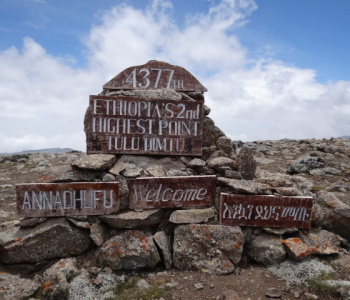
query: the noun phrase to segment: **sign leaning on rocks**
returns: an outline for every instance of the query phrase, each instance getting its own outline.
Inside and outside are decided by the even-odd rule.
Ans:
[[[30,184],[24,184],[16,185],[17,201],[17,211],[21,216],[32,217],[43,217],[79,215],[99,215],[112,214],[118,212],[119,208],[119,182],[107,183],[80,183],[52,183]]]
[[[157,99],[155,94],[150,98],[104,95],[90,96],[90,101],[85,120],[85,128],[88,154],[109,153],[159,155],[176,155],[197,156],[202,154],[203,99],[194,100],[184,96],[183,99]],[[129,90],[151,90],[172,89],[177,91],[203,93],[207,90],[193,75],[181,67],[158,61],[150,61],[146,64],[127,68],[103,86],[104,91]]]
[[[187,176],[183,177],[161,177],[156,179],[150,178],[128,179],[129,195],[129,207],[133,209],[136,208],[163,208],[186,207],[206,207],[214,205],[215,199],[216,176]]]
[[[239,226],[273,227],[292,227],[308,229],[311,228],[311,212],[313,200],[312,197],[283,197],[271,196],[249,195],[236,195],[221,193],[220,210],[220,222],[222,225]]]

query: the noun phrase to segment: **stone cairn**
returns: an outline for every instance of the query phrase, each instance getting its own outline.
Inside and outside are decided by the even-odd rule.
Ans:
[[[218,223],[220,193],[251,195],[314,196],[312,183],[298,174],[302,168],[318,170],[325,166],[321,158],[311,157],[293,163],[288,174],[263,172],[256,172],[257,164],[253,156],[264,150],[255,145],[232,141],[217,127],[209,116],[210,108],[204,105],[202,152],[201,157],[177,156],[153,156],[122,154],[83,154],[67,168],[56,168],[51,177],[50,182],[120,182],[120,212],[114,215],[25,218],[0,231],[0,259],[3,270],[15,266],[37,270],[56,262],[36,281],[0,272],[0,285],[2,280],[22,282],[24,294],[31,295],[41,284],[48,299],[64,299],[83,285],[96,284],[103,286],[114,285],[108,279],[111,272],[118,270],[151,270],[156,268],[205,271],[214,274],[228,274],[233,272],[237,266],[252,261],[268,266],[290,259],[300,261],[315,255],[330,255],[338,253],[350,240],[349,222],[350,218],[350,207],[321,193],[316,196],[326,203],[331,201],[336,209],[327,214],[315,200],[311,218],[312,230],[299,230],[295,228],[271,228],[224,226]],[[209,208],[193,209],[140,209],[132,210],[128,208],[129,191],[126,179],[144,177],[169,177],[195,175],[215,175],[217,179],[215,205]],[[130,90],[123,89],[117,90],[105,88],[100,95],[136,97],[143,99],[204,100],[204,93],[179,91],[169,88],[153,90],[136,89]],[[83,272],[78,271],[78,262],[87,269]]]

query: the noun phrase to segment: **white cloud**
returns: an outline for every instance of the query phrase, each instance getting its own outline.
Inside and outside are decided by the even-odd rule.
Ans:
[[[84,41],[89,64],[86,69],[76,69],[67,62],[46,52],[44,48],[31,38],[24,38],[23,49],[10,48],[0,53],[0,64],[5,72],[0,72],[0,153],[34,148],[67,147],[85,150],[85,137],[83,131],[83,120],[89,94],[100,93],[103,84],[127,67],[144,63],[152,59],[162,60],[185,67],[209,89],[205,99],[212,110],[211,116],[219,127],[231,138],[247,140],[288,138],[329,137],[349,134],[350,101],[350,82],[344,81],[321,84],[316,79],[316,71],[309,69],[302,69],[279,61],[267,60],[263,57],[258,61],[247,60],[248,51],[235,35],[235,29],[245,24],[256,6],[253,0],[223,0],[213,5],[206,14],[189,15],[185,24],[176,24],[171,3],[163,0],[155,0],[144,11],[124,4],[118,5],[102,14],[98,24],[93,26]]]

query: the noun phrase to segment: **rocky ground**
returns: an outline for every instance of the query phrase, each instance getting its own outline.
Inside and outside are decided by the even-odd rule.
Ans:
[[[263,141],[244,144],[254,151],[254,157],[257,163],[256,180],[262,183],[272,184],[264,181],[267,177],[271,178],[271,174],[283,174],[303,177],[313,185],[307,189],[283,188],[274,188],[275,193],[294,195],[302,195],[314,196],[320,208],[319,213],[321,219],[325,211],[347,208],[350,203],[350,140],[341,139],[319,140],[311,139],[309,140],[293,140]],[[170,270],[166,271],[160,269],[155,273],[133,272],[124,276],[137,276],[153,286],[164,285],[169,289],[166,293],[160,296],[153,296],[153,299],[226,299],[242,299],[249,300],[266,299],[266,297],[288,299],[350,299],[350,291],[343,287],[341,293],[330,288],[324,284],[312,283],[305,285],[307,277],[303,277],[308,267],[284,277],[277,271],[265,266],[254,263],[245,257],[233,273],[226,275],[213,275],[203,272]],[[61,182],[76,180],[77,176],[76,170],[70,166],[87,154],[79,152],[71,152],[58,154],[29,154],[6,156],[0,156],[0,232],[20,222],[16,212],[16,206],[15,185],[20,183]],[[333,274],[325,276],[324,280],[342,280],[350,284],[350,256],[347,251],[348,247],[347,241],[343,238],[341,249],[338,254],[327,256],[315,256],[312,260],[320,260],[327,266],[332,267],[333,271],[320,273],[316,277],[326,273]],[[0,286],[5,281],[10,279],[3,274],[21,272],[22,276],[32,278],[36,275],[40,275],[53,261],[26,270],[25,266],[0,266]],[[93,172],[79,172],[81,181],[89,181],[94,180]],[[295,283],[293,278],[302,278],[303,284]],[[78,260],[77,268],[84,264],[84,260]],[[234,142],[237,148],[242,147],[242,143]],[[323,228],[327,225],[320,222],[318,226]],[[289,265],[285,269],[291,269]],[[142,296],[136,296],[143,300]]]

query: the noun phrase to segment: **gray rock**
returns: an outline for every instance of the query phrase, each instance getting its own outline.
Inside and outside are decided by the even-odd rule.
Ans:
[[[178,224],[192,224],[190,223],[196,224],[194,223],[208,222],[208,220],[214,218],[215,216],[215,210],[211,208],[206,208],[208,209],[195,209],[181,210],[177,210],[172,213],[170,217],[170,222]]]
[[[199,290],[204,289],[204,288],[203,284],[199,283],[195,283],[194,286],[197,290]]]
[[[103,244],[97,252],[96,255],[98,263],[102,266],[107,266],[113,270],[119,270],[123,269],[128,270],[135,270],[145,268],[154,268],[160,261],[160,256],[154,244],[152,235],[149,232],[137,230],[128,230],[126,231],[114,236]]]
[[[345,182],[341,180],[340,180],[336,182],[335,182],[330,185],[331,190],[338,192],[340,192],[344,193],[348,191],[350,191],[350,184]]]
[[[325,175],[325,170],[323,169],[316,169],[312,170],[308,173],[310,173],[310,175],[316,176],[320,176]]]
[[[181,170],[186,169],[186,167],[184,163],[179,160],[181,159],[176,159],[169,157],[164,157],[158,158],[147,156],[124,155],[123,155],[117,160],[117,164],[133,164],[145,171],[146,169],[151,168],[156,168],[160,166],[161,166],[165,173],[171,170],[178,169],[176,170]]]
[[[46,221],[48,219],[45,217],[33,217],[29,218],[26,218],[20,221],[19,226],[22,227],[30,227],[41,223]]]
[[[253,150],[247,147],[243,147],[238,154],[236,160],[237,166],[237,170],[241,175],[243,179],[248,180],[252,180],[256,177],[255,172],[256,172],[257,164],[254,158],[253,154]]]
[[[41,285],[37,282],[33,280],[29,279],[22,278],[18,275],[13,275],[9,273],[5,272],[0,272],[0,280],[1,284],[0,295],[0,299],[9,300],[27,299],[35,293],[35,292]]]
[[[349,229],[350,223],[350,208],[339,208],[341,209],[336,209],[330,212],[330,213],[326,215],[324,223],[324,228],[330,231],[339,235],[344,238],[348,241],[350,242],[350,233]]]
[[[173,254],[173,262],[175,267],[184,270],[192,269],[199,270],[215,274],[225,274],[232,273],[234,269],[234,265],[240,262],[243,250],[243,234],[241,230],[238,226],[232,227],[217,225],[192,225],[181,225],[176,227],[174,235]]]
[[[205,161],[201,159],[197,158],[192,159],[189,163],[188,161],[187,165],[188,167],[193,168],[197,168],[204,167],[205,165]]]
[[[325,162],[323,158],[319,157],[302,157],[292,163],[288,170],[288,173],[291,174],[308,173],[312,170],[315,169],[322,168],[325,166]]]
[[[95,223],[91,225],[90,230],[90,236],[93,241],[97,246],[101,246],[105,241],[106,240],[105,231],[102,225],[97,223]]]
[[[202,142],[203,147],[206,147],[215,146],[217,141],[221,136],[225,136],[225,134],[217,127],[216,127],[214,122],[211,118],[207,117],[205,117],[203,121],[203,144]]]
[[[231,139],[225,136],[220,136],[216,142],[216,145],[218,149],[224,151],[227,155],[231,155],[233,151],[233,145]]]
[[[137,286],[139,290],[142,290],[150,288],[150,286],[146,280],[142,279],[141,279],[137,282]]]
[[[227,170],[236,170],[237,166],[235,161],[228,157],[218,157],[216,158],[210,159],[208,162],[208,167],[214,169],[215,171],[224,173],[226,169]]]
[[[177,100],[181,100],[182,98],[182,94],[172,89],[168,89],[162,88],[163,89],[145,90],[140,89],[130,90],[123,90],[113,91],[106,93],[106,95],[111,96],[120,96],[135,97],[145,99],[156,99]]]
[[[140,212],[131,211],[123,212],[117,215],[112,215],[100,216],[100,219],[111,227],[113,228],[122,229],[141,228],[141,227],[158,225],[161,221],[164,213],[162,209],[154,209],[150,210],[147,210]]]
[[[122,162],[118,162],[114,164],[112,168],[109,169],[109,173],[113,174],[114,175],[118,175],[123,171],[126,169],[126,163]]]
[[[102,171],[107,170],[115,163],[116,159],[114,155],[106,154],[92,154],[90,155],[82,156],[78,161],[72,164],[72,165],[77,167],[81,169],[85,169],[98,171]]]
[[[145,173],[150,176],[153,177],[162,177],[166,176],[166,175],[165,171],[161,165],[153,165],[145,169]]]
[[[325,167],[327,168],[324,168],[325,173],[331,175],[336,175],[341,174],[341,171],[335,168],[329,167]]]
[[[350,206],[348,205],[347,205],[337,198],[335,194],[330,192],[324,191],[320,191],[316,193],[316,201],[322,206],[326,206],[335,209],[350,209]]]
[[[339,254],[340,245],[340,241],[339,237],[335,234],[331,232],[324,230],[317,230],[313,229],[307,234],[301,233],[300,237],[303,242],[309,247],[312,254],[322,254],[320,255]]]
[[[79,272],[77,265],[77,259],[74,257],[70,258],[68,258],[62,259],[57,262],[54,264],[43,273],[42,278],[44,282],[52,281],[52,277],[53,277],[55,273],[59,272],[63,273],[64,276],[67,280],[69,282],[76,276],[80,273]]]
[[[226,170],[224,176],[227,178],[235,179],[240,180],[242,179],[242,177],[240,173],[236,171],[230,170]]]
[[[102,181],[105,182],[114,182],[116,178],[114,177],[116,176],[109,173],[107,173],[103,176]]]
[[[132,178],[139,177],[143,174],[143,170],[135,165],[136,164],[126,163],[125,165],[125,169],[121,172],[124,177],[128,178]]]
[[[81,169],[75,169],[70,166],[72,165],[61,165],[57,166],[53,166],[43,171],[38,171],[38,177],[42,179],[43,183],[48,182],[62,182],[81,181],[92,182],[99,178],[99,174],[98,171],[87,170]]]
[[[286,252],[282,244],[281,238],[273,235],[263,233],[254,239],[248,246],[247,253],[249,257],[253,260],[266,266],[271,265],[277,264],[283,262],[286,258]]]
[[[282,290],[275,288],[268,288],[266,291],[265,295],[269,298],[281,298],[282,296]]]
[[[234,290],[227,290],[223,292],[219,297],[222,297],[218,299],[222,300],[220,299],[227,300],[239,300],[241,299],[238,295]]]
[[[84,219],[84,215],[82,219],[77,218],[77,216],[70,217],[66,216],[68,217],[65,217],[68,221],[74,225],[79,228],[86,229],[90,229],[90,227],[91,227],[89,222],[88,219]]]
[[[292,176],[280,173],[271,173],[265,170],[260,170],[262,171],[257,172],[257,180],[262,183],[267,184],[273,187],[293,187],[293,180]]]
[[[296,228],[261,228],[267,233],[278,235],[283,235],[287,233],[294,233],[298,231],[298,229]]]
[[[271,195],[272,193],[270,186],[254,181],[241,180],[231,179],[220,177],[217,178],[218,184],[219,184],[228,188],[232,193],[239,194],[256,194]]]
[[[72,280],[79,272],[77,268],[77,261],[74,257],[69,259],[63,259],[56,263],[44,272],[42,277],[43,283],[43,292],[45,299],[49,299],[53,300],[55,299],[59,300],[63,299],[67,299],[69,292],[69,284],[68,282]]]
[[[316,228],[321,227],[324,221],[325,214],[324,211],[319,204],[314,202],[312,207],[311,216],[311,226]]]
[[[18,263],[27,262],[34,263],[53,258],[60,258],[83,254],[85,252],[90,248],[91,241],[87,231],[72,227],[64,218],[54,218],[40,224],[33,228],[24,228],[14,227],[6,231],[0,233],[0,247],[1,260],[5,263]]]
[[[171,269],[172,263],[172,256],[171,247],[169,242],[169,238],[164,231],[157,231],[159,232],[155,233],[153,237],[156,244],[159,248],[161,257],[166,269],[167,270]]]
[[[120,204],[119,206],[120,210],[124,210],[128,208],[129,206],[129,191],[127,182],[125,178],[121,175],[116,175],[116,181],[119,182],[119,188],[120,200]]]
[[[312,252],[310,247],[304,243],[301,239],[297,238],[289,238],[283,240],[283,244],[284,244],[289,257],[294,260],[297,261],[310,258]]]
[[[168,176],[166,177],[182,176],[186,176],[190,175],[185,171],[179,170],[170,170],[168,171],[167,171],[166,175]]]
[[[19,225],[21,221],[22,220],[11,220],[0,224],[0,232],[3,231],[5,231],[16,226],[20,226]]]

